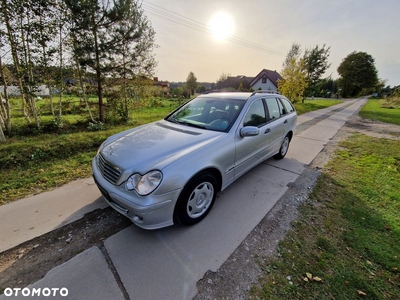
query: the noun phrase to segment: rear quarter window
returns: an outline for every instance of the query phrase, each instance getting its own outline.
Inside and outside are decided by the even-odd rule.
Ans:
[[[282,102],[284,107],[285,107],[286,112],[289,113],[294,112],[295,110],[292,104],[288,100],[284,98],[280,98],[281,102]]]

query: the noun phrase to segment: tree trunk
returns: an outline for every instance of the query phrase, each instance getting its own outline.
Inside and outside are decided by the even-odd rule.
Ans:
[[[3,123],[3,119],[0,115],[0,143],[2,143],[6,142],[6,138],[3,131],[4,121]]]
[[[25,108],[26,101],[24,93],[24,86],[22,78],[22,72],[21,74],[20,64],[17,52],[17,48],[12,34],[13,30],[11,27],[7,10],[7,0],[1,0],[2,6],[1,8],[3,12],[4,21],[7,29],[7,36],[10,43],[11,51],[13,59],[15,69],[18,82],[18,86],[21,94],[22,104],[22,111],[28,122],[30,122],[30,119],[28,114],[26,113]]]
[[[30,107],[31,113],[35,120],[37,128],[40,128],[40,120],[37,111],[36,103],[33,91],[35,87],[36,86],[32,86],[33,82],[34,82],[33,69],[33,65],[31,57],[31,51],[29,41],[25,38],[24,33],[21,26],[21,30],[22,44],[24,49],[25,55],[25,63],[27,70],[26,70],[28,74],[29,84],[28,82],[29,93],[26,97],[28,101],[28,103]],[[30,29],[30,20],[28,16],[28,25],[27,38],[31,35]]]
[[[59,104],[59,109],[58,118],[61,119],[62,113],[62,107],[63,89],[64,87],[63,82],[64,84],[63,77],[63,50],[62,31],[62,24],[60,21],[59,28],[59,39],[60,45],[59,49],[60,63],[59,68],[60,66],[60,85]],[[52,108],[52,114],[53,112],[53,106]],[[54,112],[53,117],[55,114]]]
[[[103,93],[102,80],[101,76],[100,63],[100,52],[98,44],[98,37],[97,26],[95,25],[93,28],[93,33],[95,45],[95,51],[96,65],[95,67],[96,71],[97,87],[98,91],[99,109],[99,118],[100,122],[104,123],[105,120],[104,115]],[[93,24],[96,24],[95,18],[94,11],[92,14],[92,18]]]
[[[96,122],[95,121],[91,112],[87,97],[85,84],[83,80],[82,70],[81,69],[78,61],[76,60],[77,69],[79,78],[80,84],[82,91],[82,96],[84,100],[84,102],[87,108],[90,118],[92,122]]]
[[[3,103],[3,99],[0,91],[0,103],[2,111],[2,114],[0,114],[0,117],[3,116],[3,120],[2,121],[6,130],[9,136],[10,134],[11,136],[11,111],[9,99],[8,92],[7,88],[8,84],[3,68],[2,61],[0,55],[0,75],[2,79],[3,83],[4,91],[4,95],[6,106]],[[5,118],[5,123],[4,121]]]

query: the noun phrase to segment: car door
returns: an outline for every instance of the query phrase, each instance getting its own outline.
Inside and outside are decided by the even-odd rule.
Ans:
[[[270,137],[269,144],[268,155],[271,156],[277,153],[280,148],[286,133],[286,129],[288,124],[288,120],[285,116],[286,112],[281,102],[275,97],[270,97],[265,99],[267,107],[268,114],[269,120],[268,126],[270,131],[269,134],[269,139]]]
[[[236,153],[235,158],[235,177],[241,176],[244,173],[265,159],[269,142],[269,134],[265,104],[263,99],[261,98],[254,100],[249,107],[243,118],[240,126],[239,126],[235,136]],[[258,128],[259,133],[255,136],[242,137],[240,134],[240,130],[245,127],[249,127],[249,126]]]

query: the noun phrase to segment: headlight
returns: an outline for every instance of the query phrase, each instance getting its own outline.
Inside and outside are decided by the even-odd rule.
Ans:
[[[138,194],[144,196],[149,194],[155,190],[161,182],[162,178],[162,173],[159,171],[150,171],[144,175],[136,174],[131,175],[128,179],[126,183],[126,188],[129,190],[136,190]]]
[[[103,141],[103,142],[99,147],[97,151],[97,156],[103,148],[106,141],[107,140]]]

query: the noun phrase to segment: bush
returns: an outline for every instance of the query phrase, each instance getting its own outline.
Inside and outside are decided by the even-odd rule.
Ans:
[[[89,124],[87,128],[90,131],[97,131],[104,130],[104,124],[102,122],[98,121],[99,122],[89,122]]]

